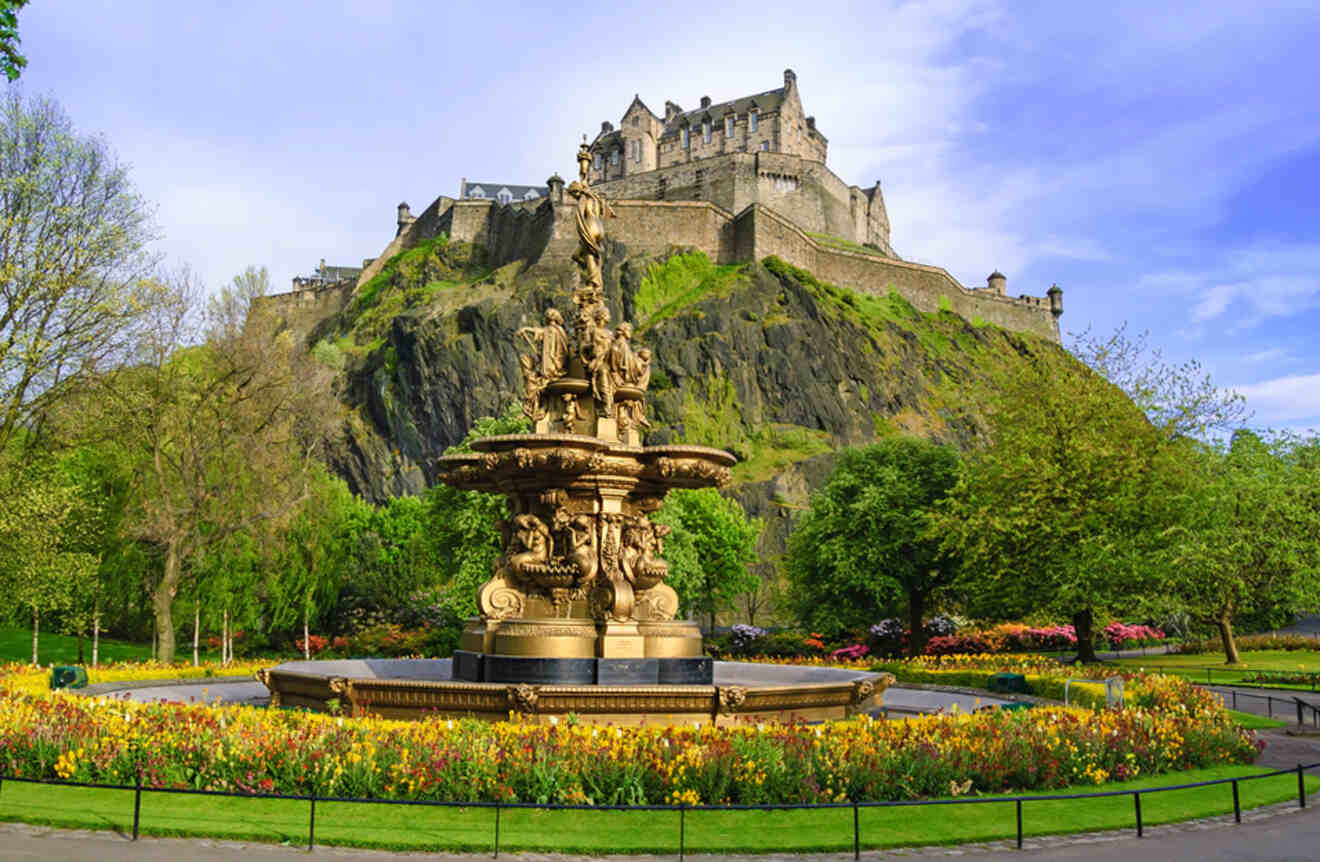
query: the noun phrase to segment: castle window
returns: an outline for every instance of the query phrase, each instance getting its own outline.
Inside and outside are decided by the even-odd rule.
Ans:
[[[501,189],[496,196],[499,201],[503,204],[507,204],[511,202],[512,198],[511,192],[507,189]]]
[[[754,132],[758,129],[758,111],[755,109],[751,109],[748,115],[749,131]]]
[[[686,149],[690,148],[690,129],[686,126],[681,129],[681,135],[682,147]]]
[[[632,124],[635,128],[640,126],[640,116],[634,116],[632,119]]]
[[[733,115],[730,115],[725,118],[725,133],[726,137],[732,137],[734,134],[735,121]]]
[[[603,161],[601,153],[596,153],[594,160],[594,167],[596,170],[600,170],[602,166]]]
[[[705,143],[711,143],[711,124],[710,120],[703,121],[703,138]]]
[[[763,152],[768,152],[770,147],[769,146],[769,142],[763,140],[760,145],[760,150]]]
[[[618,164],[619,158],[619,149],[611,150],[610,164],[613,166]]]

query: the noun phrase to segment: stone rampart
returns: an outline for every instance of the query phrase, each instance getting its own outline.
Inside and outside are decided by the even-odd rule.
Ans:
[[[274,314],[278,318],[282,327],[292,330],[297,338],[304,338],[321,321],[339,312],[352,294],[355,287],[355,281],[346,280],[319,286],[302,288],[287,293],[270,295],[257,298],[254,302],[254,312]]]
[[[700,176],[704,188],[733,200],[756,184],[780,184],[784,197],[779,210],[773,193],[766,198],[770,203],[751,201],[735,215],[713,200],[659,200],[612,197],[621,189],[641,192],[663,172],[655,171],[602,184],[616,217],[606,219],[606,236],[625,245],[631,253],[661,254],[675,247],[701,249],[713,262],[732,263],[776,256],[826,281],[870,294],[885,295],[892,287],[920,311],[933,313],[947,307],[970,321],[982,320],[1013,331],[1024,331],[1059,342],[1058,324],[1048,298],[1026,296],[1012,298],[987,290],[968,290],[942,268],[836,248],[811,237],[806,230],[839,235],[836,219],[875,218],[855,210],[860,194],[838,197],[848,189],[822,165],[789,155],[740,153],[720,160],[719,171]],[[523,260],[530,269],[549,275],[567,269],[578,244],[573,200],[565,195],[562,202],[553,198],[505,205],[490,200],[472,201],[441,197],[404,228],[358,279],[359,286],[377,274],[389,258],[442,231],[453,239],[482,245],[492,267]],[[277,297],[288,319],[305,320],[338,312],[352,292],[345,289],[309,296],[305,290]],[[669,169],[669,176],[697,181],[698,161]],[[801,189],[802,183],[819,190],[819,209]],[[790,214],[801,206],[803,224]],[[795,192],[788,188],[794,179],[800,184]]]
[[[941,268],[832,248],[816,241],[791,222],[770,209],[756,205],[739,214],[735,235],[751,239],[752,258],[758,260],[774,255],[828,282],[876,295],[885,295],[891,287],[922,312],[938,312],[943,299],[952,310],[970,321],[979,319],[1013,331],[1027,331],[1056,342],[1060,340],[1057,319],[1051,312],[1048,298],[1026,296],[1015,298],[997,295],[987,290],[971,290],[962,286],[945,270]]]

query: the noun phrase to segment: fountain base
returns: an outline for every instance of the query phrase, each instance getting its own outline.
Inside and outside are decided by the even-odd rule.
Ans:
[[[527,619],[489,620],[469,619],[453,659],[453,679],[471,682],[519,683],[574,685],[711,685],[713,660],[703,655],[700,629],[689,621],[597,622],[585,619]]]

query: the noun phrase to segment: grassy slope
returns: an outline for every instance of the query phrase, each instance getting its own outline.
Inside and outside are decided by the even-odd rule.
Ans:
[[[400,849],[490,850],[496,817],[491,809],[317,803],[317,843]],[[678,848],[678,812],[549,812],[523,809],[501,812],[501,850],[672,852]],[[846,850],[852,848],[851,809],[774,811],[690,811],[686,816],[686,849],[691,852]],[[309,805],[305,802],[148,794],[143,797],[141,831],[148,835],[197,835],[297,844],[306,843]],[[877,848],[919,844],[947,844],[1008,838],[1015,834],[1013,804],[918,808],[862,808],[860,815],[862,847]],[[0,794],[0,819],[77,828],[132,830],[133,792],[5,783]],[[1130,795],[1103,799],[1026,803],[1023,829],[1028,836],[1133,827],[1133,805]],[[1231,792],[1226,785],[1143,796],[1143,820],[1149,825],[1231,813]],[[1068,791],[1125,790],[1263,773],[1256,767],[1223,767],[1111,785],[1076,787]],[[1287,775],[1240,784],[1244,808],[1295,799],[1296,777]],[[1320,786],[1320,779],[1308,779],[1309,792]]]
[[[77,662],[77,639],[66,635],[42,632],[39,638],[39,658],[42,664],[73,664]],[[31,630],[0,626],[0,663],[11,662],[29,662],[31,658]],[[99,659],[105,663],[123,660],[146,660],[150,658],[150,645],[146,645],[102,638],[99,647]],[[84,639],[84,659],[89,662],[91,658],[91,639]]]
[[[1239,682],[1263,671],[1306,673],[1320,673],[1320,654],[1309,651],[1261,650],[1240,653],[1241,663],[1237,665],[1216,664],[1216,654],[1168,655],[1154,655],[1117,660],[1115,663],[1130,667],[1141,667],[1184,676],[1196,681],[1228,684]],[[1311,692],[1312,687],[1309,683],[1296,685],[1270,683],[1269,687],[1289,688]]]

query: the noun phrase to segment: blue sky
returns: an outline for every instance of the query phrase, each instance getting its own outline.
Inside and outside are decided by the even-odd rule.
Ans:
[[[849,183],[883,182],[895,250],[907,259],[943,266],[972,287],[996,267],[1008,275],[1010,292],[1040,294],[1053,282],[1065,289],[1064,331],[1147,330],[1169,360],[1199,359],[1218,384],[1242,390],[1261,427],[1320,429],[1320,337],[1320,16],[1305,3],[1111,2],[1099,7],[1057,2],[791,3],[537,5],[415,2],[165,2],[34,0],[20,14],[25,91],[54,95],[82,131],[102,133],[126,162],[143,196],[157,203],[162,252],[215,288],[250,264],[268,266],[277,289],[325,259],[343,265],[377,255],[392,236],[395,204],[406,199],[417,212],[439,194],[456,194],[460,178],[530,183],[571,172],[576,142],[606,119],[616,122],[636,92],[656,111],[669,98],[688,108],[708,94],[717,101],[779,86],[786,66],[796,70],[805,108],[830,140],[829,166]]]

